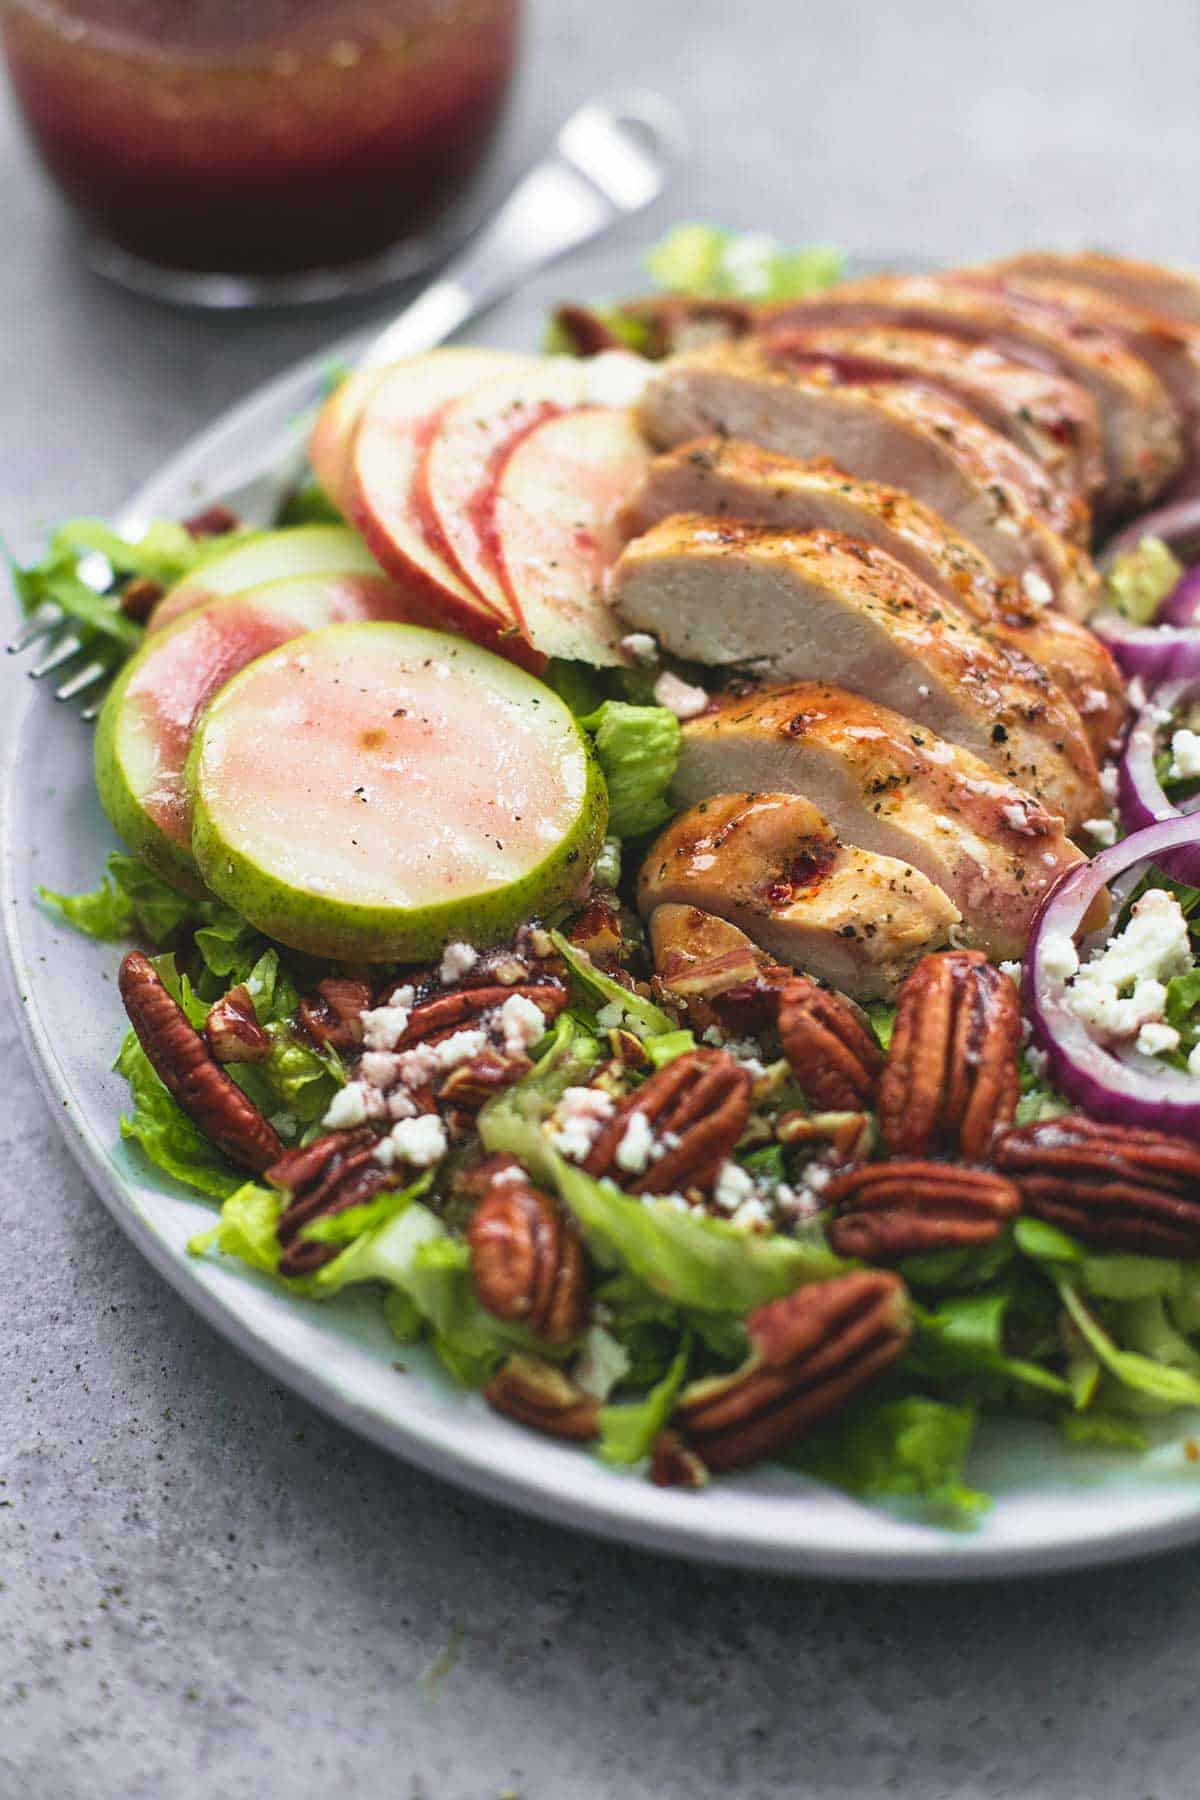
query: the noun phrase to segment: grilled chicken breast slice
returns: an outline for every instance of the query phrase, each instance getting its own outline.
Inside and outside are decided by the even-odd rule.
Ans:
[[[1178,269],[1094,251],[1031,251],[1009,258],[989,266],[1003,273],[1068,281],[1188,323],[1200,325],[1200,278]]]
[[[1104,461],[1095,399],[1074,381],[1004,356],[986,343],[971,344],[934,332],[882,327],[827,326],[806,328],[782,327],[772,338],[773,348],[797,368],[826,369],[835,382],[853,384],[893,381],[920,382],[950,396],[1037,461],[1052,481],[1085,503],[1104,486]]]
[[[806,972],[859,1000],[890,999],[921,955],[945,946],[961,915],[943,891],[912,866],[891,856],[843,844],[818,809],[797,793],[742,793],[721,794],[699,802],[672,822],[646,854],[638,884],[638,909],[653,923],[666,906],[693,906],[729,922],[778,961]]]
[[[1098,407],[1106,469],[1103,509],[1112,516],[1143,507],[1175,477],[1182,463],[1181,421],[1173,401],[1155,372],[1112,332],[1081,324],[1069,327],[1035,303],[1014,294],[987,291],[969,271],[951,271],[940,275],[881,277],[843,285],[808,300],[789,303],[767,315],[767,329],[828,324],[904,327],[931,330],[969,342],[983,342],[1007,356],[1058,372],[1084,386]]]
[[[747,440],[769,450],[802,459],[827,456],[853,476],[906,489],[982,552],[1005,578],[1041,577],[1061,607],[1074,617],[1086,617],[1099,601],[1099,580],[1087,556],[1063,535],[1062,525],[1077,530],[1082,513],[1056,494],[1032,461],[947,396],[894,384],[842,386],[805,379],[770,354],[761,340],[750,340],[675,357],[652,376],[638,408],[643,430],[660,450],[713,434]]]
[[[804,463],[737,439],[708,438],[657,455],[625,509],[623,527],[633,536],[675,513],[691,513],[790,530],[832,529],[860,539],[893,557],[950,603],[961,608],[995,639],[1022,653],[1049,676],[1078,710],[1093,753],[1101,759],[1125,722],[1125,684],[1107,647],[1083,625],[1030,599],[1015,582],[1003,582],[987,558],[929,509],[901,489],[850,477],[825,458]]]
[[[1018,654],[989,640],[967,618],[888,555],[854,538],[827,531],[796,533],[678,514],[627,545],[613,572],[609,596],[622,618],[636,630],[651,632],[673,655],[710,666],[740,666],[769,680],[814,674],[885,704],[976,754],[1067,821],[1070,831],[1105,811],[1096,764],[1078,714],[1047,676]]]
[[[1084,857],[1066,836],[1061,820],[976,758],[892,710],[823,683],[802,681],[725,699],[683,727],[681,756],[671,793],[681,808],[730,792],[799,793],[812,802],[844,843],[910,864],[943,891],[962,916],[955,940],[981,948],[995,959],[1019,958],[1024,952],[1035,912],[1052,883]]]

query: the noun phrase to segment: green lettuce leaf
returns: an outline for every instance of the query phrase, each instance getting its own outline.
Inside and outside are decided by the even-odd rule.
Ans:
[[[817,245],[791,250],[766,233],[735,233],[703,223],[679,224],[645,255],[646,268],[657,285],[667,291],[701,297],[779,301],[798,298],[833,285],[843,275],[843,254],[829,246]]]
[[[550,935],[556,949],[568,966],[573,1001],[591,1022],[596,1024],[600,1011],[612,1005],[620,1009],[621,1023],[641,1039],[673,1034],[678,1028],[676,1019],[648,999],[627,989],[600,970],[585,953],[579,950],[557,931],[552,931]]]
[[[1173,590],[1183,576],[1183,568],[1163,541],[1152,536],[1142,538],[1135,550],[1123,552],[1114,558],[1105,578],[1107,598],[1113,608],[1138,625],[1150,623],[1162,603]]]
[[[285,1204],[284,1196],[275,1191],[247,1181],[225,1198],[218,1223],[210,1229],[191,1238],[187,1246],[189,1255],[200,1256],[214,1250],[242,1261],[252,1268],[271,1275],[277,1275],[280,1249],[276,1234],[277,1222]]]
[[[602,1407],[599,1419],[599,1453],[602,1459],[613,1464],[634,1464],[649,1454],[655,1439],[668,1422],[679,1390],[685,1377],[691,1352],[691,1340],[685,1336],[667,1372],[642,1399]]]
[[[1200,1406],[1200,1373],[1162,1363],[1141,1352],[1121,1349],[1085,1304],[1077,1287],[1071,1280],[1058,1276],[1056,1282],[1065,1310],[1081,1336],[1099,1361],[1118,1384],[1134,1393],[1167,1407]]]
[[[58,912],[77,930],[100,940],[114,940],[130,936],[136,928],[155,946],[165,945],[184,926],[192,920],[200,903],[178,892],[149,869],[139,858],[115,851],[107,858],[107,872],[96,889],[77,895],[64,895],[42,887],[37,890],[42,902]]]
[[[974,1524],[990,1499],[967,1486],[962,1475],[975,1424],[974,1408],[920,1397],[912,1397],[853,1405],[835,1421],[799,1441],[780,1458],[790,1467],[862,1498],[919,1498],[947,1523],[964,1527]]]
[[[1093,1410],[1085,1412],[1073,1412],[1062,1415],[1058,1421],[1060,1431],[1069,1442],[1086,1447],[1109,1449],[1122,1452],[1145,1453],[1150,1446],[1146,1434],[1128,1421],[1109,1414]]]
[[[206,1194],[223,1200],[245,1184],[244,1173],[238,1172],[181,1110],[157,1076],[132,1031],[127,1034],[114,1067],[129,1082],[134,1110],[120,1120],[121,1137],[137,1142],[149,1159],[166,1174]]]
[[[1133,1301],[1156,1295],[1182,1294],[1188,1265],[1174,1260],[1130,1254],[1094,1252],[1058,1228],[1040,1220],[1028,1217],[1018,1220],[1013,1234],[1019,1251],[1050,1273],[1069,1271],[1071,1280],[1085,1293],[1096,1298]]]
[[[954,1295],[932,1309],[912,1306],[917,1330],[904,1359],[905,1370],[931,1381],[961,1381],[963,1377],[1020,1384],[1070,1401],[1073,1395],[1068,1381],[1033,1361],[1008,1355],[1004,1346],[1005,1323],[1014,1297],[1011,1286],[1002,1286],[983,1293]]]
[[[640,837],[654,831],[673,814],[666,795],[677,766],[681,742],[681,726],[676,716],[665,707],[632,705],[624,701],[609,700],[579,721],[591,735],[609,793],[609,831],[618,838]]]

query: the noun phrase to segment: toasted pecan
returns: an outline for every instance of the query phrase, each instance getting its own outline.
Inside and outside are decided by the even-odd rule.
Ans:
[[[239,984],[227,992],[208,1012],[204,1033],[214,1058],[221,1064],[265,1061],[271,1054],[271,1040],[258,1021],[253,1001],[246,986]]]
[[[826,1231],[831,1246],[838,1255],[874,1263],[893,1263],[913,1255],[939,1249],[975,1247],[993,1241],[1021,1207],[1017,1187],[1002,1175],[965,1165],[908,1159],[896,1159],[879,1163],[864,1163],[835,1177],[823,1191],[822,1200],[835,1214]]]
[[[515,996],[525,997],[536,1005],[548,1023],[554,1020],[567,1002],[567,991],[558,983],[486,985],[471,988],[459,988],[439,994],[414,1008],[397,1046],[398,1050],[407,1050],[419,1044],[435,1043],[499,1007]]]
[[[778,1027],[782,1050],[806,1098],[823,1111],[857,1112],[870,1105],[884,1059],[878,1045],[848,1002],[804,977],[795,977],[778,989]]]
[[[538,1357],[519,1352],[511,1355],[483,1390],[484,1397],[495,1409],[548,1436],[585,1442],[597,1435],[599,1422],[600,1402],[573,1383],[560,1369]]]
[[[925,955],[903,985],[898,998],[894,1030],[878,1088],[877,1103],[882,1141],[891,1155],[921,1157],[939,1150],[982,1161],[997,1129],[1012,1121],[1019,1093],[1020,1008],[1014,983],[978,951],[954,951]]]
[[[302,999],[298,1011],[300,1023],[314,1041],[342,1053],[352,1052],[363,1043],[362,1013],[372,1005],[372,990],[367,982],[346,977],[330,977],[319,982],[314,996]]]
[[[753,1311],[745,1321],[752,1354],[735,1373],[695,1382],[684,1389],[675,1409],[674,1424],[710,1470],[744,1468],[778,1452],[809,1429],[832,1416],[901,1354],[912,1331],[903,1283],[889,1271],[862,1270],[808,1285]]]
[[[602,1129],[582,1167],[595,1177],[609,1175],[633,1192],[650,1194],[711,1185],[721,1164],[738,1142],[749,1118],[752,1083],[749,1072],[725,1051],[705,1048],[688,1052],[658,1071],[620,1101],[612,1117]],[[643,1116],[660,1139],[669,1139],[669,1148],[643,1170],[623,1178],[617,1156],[635,1112]]]
[[[548,1344],[562,1346],[578,1336],[586,1320],[587,1280],[583,1253],[577,1231],[555,1201],[532,1185],[528,1178],[508,1167],[494,1180],[477,1207],[467,1232],[475,1286],[483,1307],[506,1322],[522,1324]]]
[[[372,1156],[377,1137],[368,1127],[349,1131],[331,1131],[308,1146],[289,1151],[263,1173],[268,1185],[290,1194],[289,1203],[276,1224],[276,1236],[281,1248],[279,1272],[289,1277],[312,1273],[336,1256],[340,1247],[303,1238],[302,1230],[320,1218],[330,1217],[366,1201],[395,1178]]]
[[[1076,1114],[1006,1130],[994,1148],[993,1159],[1018,1187],[1026,1211],[1098,1248],[1172,1258],[1200,1258],[1200,1148],[1183,1138],[1149,1130],[1099,1122]]]
[[[231,1161],[258,1174],[283,1155],[284,1145],[263,1114],[217,1063],[203,1038],[196,1032],[165,986],[149,958],[139,951],[131,951],[123,958],[119,974],[119,991],[135,1034],[155,1072],[179,1106]]]

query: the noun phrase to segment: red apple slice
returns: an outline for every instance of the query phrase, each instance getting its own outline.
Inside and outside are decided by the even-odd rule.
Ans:
[[[435,432],[430,437],[416,485],[416,495],[427,536],[457,570],[460,577],[498,613],[511,613],[511,600],[500,575],[493,522],[494,498],[502,467],[521,440],[547,421],[581,406],[628,406],[637,398],[650,370],[648,364],[626,352],[612,352],[584,361],[563,357],[544,357],[533,367],[504,374],[467,394],[447,407]]]
[[[415,502],[414,479],[426,447],[448,405],[482,383],[517,370],[536,370],[538,359],[514,353],[450,347],[396,366],[369,393],[353,439],[349,512],[379,563],[412,592],[422,594],[445,623],[486,641],[513,624],[507,605],[496,606],[482,599],[424,533],[421,514]]]
[[[537,426],[512,447],[501,469],[492,510],[500,576],[528,640],[543,656],[579,660],[602,667],[624,661],[617,645],[627,629],[612,612],[605,597],[605,577],[624,544],[615,517],[644,476],[650,453],[628,409],[590,408],[576,410]]]

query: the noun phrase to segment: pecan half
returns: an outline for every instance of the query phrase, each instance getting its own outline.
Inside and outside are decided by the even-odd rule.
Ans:
[[[581,1332],[586,1317],[587,1283],[582,1246],[573,1225],[553,1199],[534,1187],[524,1174],[514,1177],[509,1169],[493,1183],[475,1212],[467,1232],[476,1291],[483,1306],[502,1320],[525,1325],[534,1335],[555,1346],[567,1344]]]
[[[614,1114],[597,1138],[583,1168],[594,1176],[610,1175],[634,1193],[667,1193],[689,1186],[703,1188],[712,1184],[720,1165],[737,1143],[749,1117],[752,1083],[750,1075],[727,1051],[700,1048],[677,1058],[620,1101]],[[671,1142],[664,1155],[623,1181],[618,1155],[635,1112],[643,1115],[655,1133]]]
[[[354,1051],[363,1041],[362,1012],[372,1005],[372,991],[368,983],[344,977],[330,977],[318,983],[315,997],[302,1000],[298,1009],[299,1022],[316,1043],[343,1053]]]
[[[992,1159],[1017,1185],[1027,1211],[1098,1248],[1174,1258],[1200,1258],[1200,1148],[1183,1138],[1144,1129],[1097,1122],[1076,1114],[1008,1130],[999,1140]]]
[[[233,988],[209,1010],[205,1025],[205,1036],[214,1057],[222,1064],[265,1061],[271,1054],[271,1041],[258,1021],[253,1002],[246,985],[240,984]]]
[[[446,1104],[471,1112],[477,1111],[491,1098],[528,1073],[532,1065],[527,1057],[507,1056],[486,1046],[475,1057],[455,1068],[441,1085],[439,1099]]]
[[[372,1158],[377,1138],[368,1127],[350,1131],[332,1131],[305,1148],[289,1151],[263,1173],[269,1186],[291,1193],[291,1201],[277,1222],[276,1236],[282,1250],[279,1272],[287,1277],[311,1273],[338,1255],[340,1247],[302,1239],[301,1230],[319,1218],[334,1215],[362,1203],[396,1178]]]
[[[522,996],[536,1004],[549,1024],[567,1003],[567,990],[556,984],[491,985],[468,989],[458,989],[438,995],[413,1009],[407,1026],[397,1045],[398,1050],[406,1050],[423,1043],[435,1043],[516,996]]]
[[[891,1155],[922,1157],[937,1149],[982,1161],[997,1129],[1012,1121],[1019,1093],[1020,1008],[1015,984],[978,951],[932,953],[921,960],[900,991],[894,1029],[878,1092],[877,1106],[883,1143]]]
[[[837,1254],[874,1263],[891,1263],[919,1253],[946,1248],[967,1248],[991,1242],[1021,1208],[1017,1186],[1000,1174],[957,1164],[900,1159],[860,1166],[835,1177],[823,1191],[822,1199],[836,1214],[827,1229],[828,1241]]]
[[[651,1449],[649,1476],[652,1484],[663,1487],[682,1487],[700,1489],[707,1485],[708,1472],[703,1462],[675,1431],[665,1428],[656,1438]]]
[[[835,1167],[867,1159],[875,1148],[876,1130],[874,1115],[868,1112],[827,1112],[810,1114],[791,1110],[776,1119],[774,1136],[783,1145],[825,1153],[824,1159]]]
[[[120,609],[125,616],[140,624],[144,624],[165,590],[162,584],[145,576],[132,578],[122,590],[120,598]]]
[[[588,902],[570,922],[565,932],[568,941],[575,947],[584,951],[601,967],[608,968],[615,961],[619,961],[622,945],[622,934],[620,918],[616,909],[607,899],[597,898]]]
[[[806,1286],[757,1309],[745,1320],[752,1350],[747,1362],[734,1373],[692,1383],[680,1396],[673,1419],[687,1441],[710,1470],[743,1469],[777,1452],[802,1433],[830,1417],[901,1354],[912,1331],[903,1284],[892,1272],[865,1269]]]
[[[800,976],[784,984],[778,991],[778,1030],[784,1055],[807,1099],[824,1111],[860,1111],[870,1103],[884,1059],[880,1049],[851,1006],[839,996]]]
[[[579,1388],[559,1369],[537,1357],[523,1353],[514,1353],[482,1391],[486,1400],[497,1410],[546,1435],[580,1441],[589,1440],[597,1435],[600,1402]]]
[[[212,505],[184,520],[184,528],[193,538],[203,538],[227,535],[237,529],[240,522],[237,514],[223,504]]]
[[[257,1173],[263,1171],[284,1153],[283,1143],[261,1112],[215,1061],[202,1037],[196,1032],[167,990],[151,962],[142,952],[130,951],[124,958],[119,971],[119,991],[134,1031],[155,1072],[181,1108],[230,1160]]]

